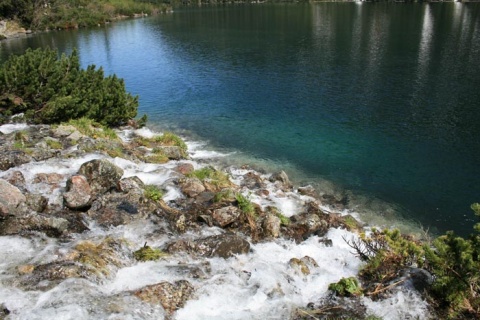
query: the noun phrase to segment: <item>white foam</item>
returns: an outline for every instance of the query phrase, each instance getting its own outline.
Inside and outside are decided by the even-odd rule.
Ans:
[[[19,131],[28,128],[28,125],[24,123],[18,123],[14,124],[9,124],[1,125],[0,128],[0,132],[4,134],[9,134],[13,132]]]

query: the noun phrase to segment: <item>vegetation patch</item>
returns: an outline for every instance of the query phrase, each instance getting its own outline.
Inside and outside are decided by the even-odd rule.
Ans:
[[[72,119],[67,122],[62,124],[74,126],[78,131],[84,135],[88,136],[95,139],[100,139],[119,140],[118,136],[114,130],[95,121],[85,117],[77,119]]]
[[[237,199],[237,204],[238,206],[242,211],[244,213],[248,216],[250,216],[254,217],[255,215],[255,209],[252,202],[245,196],[240,193],[237,193],[235,196],[236,201]]]
[[[186,176],[189,177],[195,177],[203,182],[207,182],[213,185],[218,188],[227,188],[232,185],[227,174],[212,167],[209,166],[196,170]]]
[[[146,185],[144,191],[145,189],[145,197],[151,200],[155,201],[159,201],[162,199],[163,195],[162,191],[156,186],[154,185]]]
[[[333,291],[336,295],[341,296],[358,296],[362,294],[362,290],[357,278],[353,277],[348,277],[350,278],[342,278],[339,282],[335,283],[331,283],[328,287],[329,290]]]
[[[134,252],[133,254],[136,260],[141,261],[155,261],[163,257],[167,256],[168,255],[159,249],[156,249],[152,248],[145,243],[144,247]]]
[[[219,202],[233,200],[231,201],[235,200],[235,194],[233,190],[228,188],[226,189],[224,189],[219,192],[216,193],[213,199],[214,202]]]
[[[63,145],[57,140],[49,139],[44,140],[49,148],[58,150],[63,149]]]

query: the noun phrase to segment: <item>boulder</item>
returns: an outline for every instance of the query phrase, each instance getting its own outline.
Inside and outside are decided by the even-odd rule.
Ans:
[[[85,176],[79,175],[74,175],[67,180],[66,188],[67,192],[63,195],[66,206],[71,209],[80,209],[88,207],[92,198],[92,191],[88,182]]]
[[[201,192],[205,191],[205,188],[202,182],[197,178],[188,178],[184,180],[181,186],[181,189],[183,193],[190,197],[194,197],[201,193]]]
[[[273,237],[275,238],[279,237],[280,233],[281,222],[280,218],[276,215],[271,213],[268,213],[264,219],[262,224],[263,230],[264,228],[264,233],[266,237]]]
[[[241,185],[251,189],[265,188],[265,184],[262,179],[261,176],[255,173],[250,171],[243,176],[243,179]]]
[[[122,179],[118,182],[118,186],[117,186],[119,190],[125,193],[127,193],[131,191],[141,193],[143,193],[143,189],[146,187],[139,177],[135,176],[132,177],[130,177]]]
[[[39,173],[35,175],[33,179],[33,183],[43,183],[57,187],[58,187],[64,178],[64,176],[60,174],[56,173]]]
[[[269,180],[272,182],[278,181],[282,183],[284,187],[289,188],[293,187],[292,186],[287,174],[282,170],[282,171],[272,174],[272,175]]]
[[[185,157],[185,153],[184,152],[180,147],[176,146],[160,146],[156,148],[161,150],[161,151],[168,159],[173,160],[179,160],[187,158]]]
[[[224,227],[230,224],[239,218],[242,212],[238,207],[232,206],[228,206],[226,207],[220,208],[213,211],[212,216],[212,217],[217,225],[221,227]]]
[[[34,213],[30,213],[19,217],[10,217],[0,224],[0,235],[9,235],[20,234],[24,232],[35,231],[43,232],[49,236],[54,237],[59,237],[69,228],[69,221],[63,218],[49,217]]]
[[[181,163],[174,169],[178,172],[184,175],[186,175],[191,173],[194,171],[194,167],[192,164],[188,163]]]
[[[94,194],[103,193],[112,189],[115,189],[124,172],[123,170],[109,161],[105,159],[95,159],[82,164],[78,172],[78,174],[85,176]]]
[[[8,182],[6,180],[0,179],[0,216],[4,217],[10,215],[16,215],[16,208],[22,203],[26,201],[26,197],[23,195],[19,189]]]
[[[134,292],[134,295],[143,301],[153,304],[160,305],[170,314],[183,307],[188,299],[192,296],[194,289],[192,285],[187,280],[180,280],[173,283],[163,282],[144,287]]]
[[[15,150],[5,150],[7,151],[0,152],[0,170],[5,171],[13,167],[19,166],[22,164],[28,163],[32,161],[34,159],[29,155],[24,152],[25,151]]]

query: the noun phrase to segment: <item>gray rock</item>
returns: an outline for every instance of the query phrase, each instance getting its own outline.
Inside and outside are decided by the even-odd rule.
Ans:
[[[264,219],[262,226],[263,227],[265,236],[269,237],[273,237],[275,238],[279,237],[280,233],[281,222],[280,218],[276,215],[271,213],[268,213]]]
[[[228,206],[226,207],[220,208],[213,211],[212,216],[212,217],[217,225],[221,227],[224,227],[230,224],[239,218],[242,212],[238,207],[232,206]]]
[[[184,240],[180,240],[170,244],[167,248],[167,251],[171,253],[185,251],[192,254],[196,254],[209,257],[217,256],[225,259],[237,254],[245,254],[249,252],[250,248],[250,243],[236,234],[220,234],[222,235],[211,236],[193,241]]]
[[[0,216],[16,215],[16,208],[22,203],[26,201],[26,197],[23,195],[19,189],[8,182],[6,180],[0,179]]]
[[[201,181],[197,178],[188,178],[181,184],[181,189],[183,193],[190,197],[194,197],[205,190],[205,188]]]
[[[54,186],[54,187],[58,187],[64,178],[64,176],[60,174],[56,173],[51,173],[45,174],[47,173],[39,173],[35,175],[33,179],[33,183],[43,183]]]
[[[80,174],[85,176],[92,190],[92,193],[103,193],[112,189],[115,189],[124,172],[123,170],[109,161],[105,159],[95,159],[82,164],[78,172]]]
[[[170,314],[184,306],[185,302],[192,296],[194,289],[192,285],[187,280],[179,280],[172,284],[168,282],[163,282],[147,286],[134,292],[134,295],[143,301],[157,305],[161,305]]]
[[[68,229],[69,225],[68,220],[61,218],[53,217],[49,217],[39,214],[34,213],[30,213],[20,217],[10,217],[4,221],[0,225],[0,235],[8,235],[19,234],[23,232],[36,231],[45,232],[48,236],[57,237],[61,235]]]
[[[23,173],[20,171],[13,171],[4,177],[5,181],[6,180],[10,183],[18,188],[23,192],[27,191],[26,190],[26,182]]]
[[[48,204],[48,200],[43,195],[39,194],[27,194],[26,197],[26,203],[28,207],[30,209],[40,213],[44,211],[46,208]]]
[[[25,151],[13,150],[5,150],[7,151],[0,152],[0,170],[6,171],[7,170],[13,167],[19,166],[22,164],[28,163],[32,161],[34,159],[29,155],[24,152]]]
[[[31,154],[33,158],[37,161],[42,161],[59,156],[61,152],[58,150],[47,148],[34,148],[32,154]]]
[[[66,188],[67,192],[63,195],[66,206],[71,209],[80,209],[85,208],[89,206],[92,198],[92,191],[88,182],[85,176],[79,175],[75,175],[67,180]]]
[[[292,185],[289,179],[287,174],[282,170],[282,171],[275,173],[270,177],[270,181],[272,182],[279,181],[286,187],[288,188],[292,187]]]
[[[127,193],[131,191],[142,193],[145,186],[143,182],[141,181],[139,177],[135,176],[131,177],[130,177],[122,179],[118,182],[118,188],[121,192]]]
[[[186,158],[184,153],[180,147],[176,146],[160,146],[156,148],[162,150],[162,152],[168,159],[173,160],[179,160],[184,159]]]
[[[70,135],[77,130],[74,126],[70,125],[61,125],[56,128],[52,129],[53,135],[54,137],[61,138],[66,137]]]

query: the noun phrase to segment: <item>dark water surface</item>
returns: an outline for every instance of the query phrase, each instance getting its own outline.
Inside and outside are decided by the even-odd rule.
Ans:
[[[319,3],[309,4],[219,6],[177,10],[174,14],[138,20],[120,22],[110,26],[78,31],[45,33],[22,39],[0,42],[0,61],[12,53],[21,53],[27,48],[50,46],[67,53],[77,46],[83,65],[94,64],[125,79],[129,91],[140,96],[140,113],[148,113],[151,122],[159,126],[183,130],[210,142],[211,146],[282,163],[301,172],[313,182],[325,179],[355,194],[391,203],[395,212],[441,232],[451,229],[464,234],[471,231],[473,215],[468,207],[480,199],[480,4],[451,4]]]

